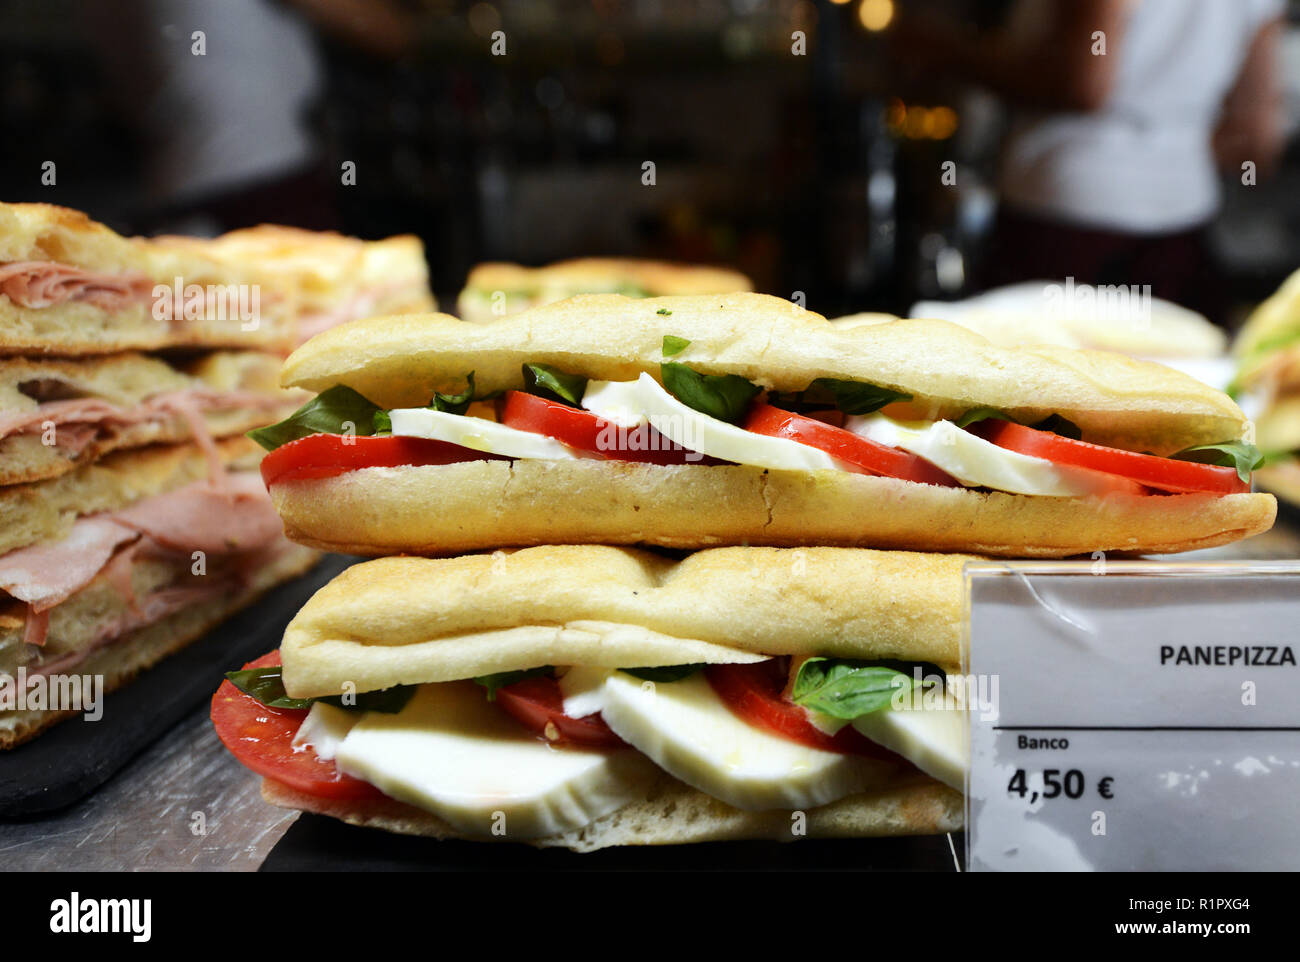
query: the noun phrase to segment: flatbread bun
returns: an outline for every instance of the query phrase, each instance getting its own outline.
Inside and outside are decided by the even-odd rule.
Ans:
[[[442,555],[508,546],[599,543],[694,548],[744,544],[778,546],[820,545],[968,552],[995,556],[1053,558],[1094,552],[1170,553],[1227,544],[1269,529],[1275,519],[1276,502],[1266,494],[1138,496],[1131,495],[1085,498],[1035,497],[939,486],[831,470],[808,473],[765,470],[747,466],[665,466],[579,459],[564,461],[471,461],[447,465],[359,469],[332,478],[277,482],[270,491],[289,538],[316,547],[361,555],[410,554]]]
[[[1027,424],[1057,413],[1078,425],[1086,441],[1166,455],[1194,445],[1241,438],[1248,427],[1243,413],[1227,395],[1169,367],[1109,353],[1052,348],[1003,348],[957,325],[916,319],[844,328],[782,299],[750,293],[636,299],[613,295],[580,296],[479,325],[436,313],[359,320],[322,333],[294,352],[285,364],[281,383],[319,392],[343,383],[385,408],[426,405],[434,391],[461,391],[471,370],[480,394],[523,386],[522,363],[541,362],[593,378],[628,380],[645,370],[658,375],[664,335],[686,338],[690,345],[673,359],[706,374],[736,373],[769,388],[800,391],[819,376],[864,381],[913,395],[913,413],[918,417],[953,418],[977,407],[994,407]]]
[[[788,549],[728,548],[698,552],[678,561],[645,551],[594,545],[552,546],[443,559],[386,558],[355,565],[318,591],[287,627],[281,649],[287,690],[295,698],[341,693],[348,682],[362,692],[394,685],[447,681],[545,665],[636,667],[704,662],[721,663],[753,662],[775,654],[800,654],[927,661],[958,669],[964,556],[829,548]]]
[[[846,838],[942,834],[960,829],[964,819],[962,794],[929,778],[919,778],[871,793],[850,796],[803,812],[803,819],[784,811],[751,812],[739,810],[664,775],[642,801],[634,802],[575,831],[560,835],[526,840],[526,844],[541,848],[563,848],[585,853],[613,846],[683,844],[701,842],[758,839],[792,842],[802,838]],[[507,837],[469,836],[429,812],[388,798],[361,802],[326,799],[302,793],[272,779],[262,779],[262,797],[277,806],[330,816],[352,824],[396,833],[441,839],[468,838],[478,841],[513,841]],[[802,835],[795,835],[797,825],[805,830]]]

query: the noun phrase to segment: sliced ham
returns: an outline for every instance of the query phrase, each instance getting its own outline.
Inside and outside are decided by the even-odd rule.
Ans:
[[[25,643],[43,646],[48,625],[48,610],[92,582],[102,571],[133,607],[136,603],[129,582],[131,560],[138,550],[188,555],[200,550],[214,559],[264,550],[281,538],[281,525],[258,473],[229,474],[220,487],[203,480],[138,502],[126,508],[77,519],[68,536],[60,541],[29,546],[0,556],[0,588],[28,606]]]
[[[154,284],[148,277],[138,273],[118,274],[91,271],[71,265],[48,261],[20,261],[0,265],[0,293],[23,308],[45,308],[71,301],[85,301],[105,311],[121,310],[135,303],[150,303]]]

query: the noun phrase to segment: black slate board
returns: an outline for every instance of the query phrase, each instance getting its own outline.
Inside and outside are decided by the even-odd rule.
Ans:
[[[954,871],[953,851],[948,836],[827,840],[718,842],[675,846],[614,848],[583,854],[557,849],[537,849],[520,844],[438,840],[405,836],[353,826],[325,816],[302,814],[288,830],[261,865],[261,872],[544,871]],[[958,856],[964,860],[964,838],[959,832],[951,837]]]
[[[279,646],[285,625],[314,592],[357,559],[330,554],[305,575],[277,587],[191,645],[163,661],[104,699],[102,719],[91,724],[78,717],[60,722],[29,743],[0,755],[0,819],[12,819],[46,813],[75,803],[97,789],[129,761],[212,696],[224,674]]]

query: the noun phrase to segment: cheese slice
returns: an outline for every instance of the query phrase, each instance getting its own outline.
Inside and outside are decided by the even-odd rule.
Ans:
[[[904,423],[879,415],[849,417],[844,425],[847,430],[881,444],[909,451],[943,470],[965,485],[1027,495],[1081,497],[1124,489],[1138,490],[1136,485],[1100,472],[1065,465],[1007,450],[961,428],[951,421]]]
[[[896,708],[891,707],[859,717],[852,722],[854,728],[869,739],[905,757],[925,773],[960,791],[964,791],[969,759],[967,713],[962,708],[934,709],[906,707]]]
[[[616,734],[682,781],[737,808],[748,810],[795,810],[818,806],[881,785],[894,769],[892,765],[864,757],[826,751],[801,744],[754,727],[731,712],[700,673],[675,682],[645,682],[621,672],[613,672],[604,683],[603,719]]]
[[[843,469],[835,459],[819,449],[787,439],[757,434],[699,412],[678,400],[644,371],[637,380],[628,382],[594,381],[589,383],[581,405],[598,416],[623,428],[635,428],[647,423],[670,441],[701,454],[727,461],[776,470],[809,471]]]
[[[508,839],[527,839],[573,831],[644,796],[657,773],[651,762],[630,749],[606,751],[553,747],[486,699],[480,687],[468,681],[422,685],[404,709],[396,714],[368,713],[350,730],[337,749],[336,763],[341,771],[373,784],[389,796],[430,811],[464,833]]]
[[[350,710],[318,701],[314,703],[291,743],[296,748],[310,747],[319,758],[326,761],[335,759],[338,748],[354,726],[361,721],[366,713],[355,710]]]
[[[406,408],[389,411],[393,435],[426,438],[455,444],[478,451],[514,458],[545,459],[573,459],[577,456],[569,447],[554,439],[541,434],[517,429],[483,418],[436,411],[426,408]]]

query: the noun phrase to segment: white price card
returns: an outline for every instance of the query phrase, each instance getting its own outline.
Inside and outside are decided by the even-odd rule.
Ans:
[[[1228,563],[1109,561],[1099,556],[1095,562],[981,562],[967,564],[966,681],[969,692],[971,766],[967,787],[967,863],[969,870],[1300,870],[1300,562]]]

